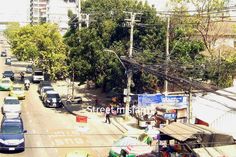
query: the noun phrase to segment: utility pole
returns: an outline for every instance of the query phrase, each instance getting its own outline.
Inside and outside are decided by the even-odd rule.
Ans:
[[[187,123],[190,124],[192,119],[192,88],[190,85],[189,92],[188,102],[187,115],[188,113],[187,118]],[[191,78],[190,81],[192,80]]]
[[[169,57],[169,36],[170,22],[170,18],[168,15],[167,20],[167,25],[166,40],[166,63],[165,72],[165,76],[167,76],[168,72]],[[164,83],[165,95],[168,95],[168,80],[167,82],[166,77]]]
[[[74,65],[73,63],[72,76],[72,82],[73,80],[72,85],[72,99],[74,99],[74,88],[75,90],[74,86],[74,82],[75,74]]]
[[[125,119],[127,120],[129,116],[130,100],[131,100],[130,95],[131,91],[132,75],[132,71],[133,70],[129,69],[126,71],[127,75],[127,93],[126,97],[125,114]],[[133,34],[135,22],[139,22],[141,20],[135,20],[136,15],[141,13],[125,12],[126,13],[130,14],[130,19],[125,19],[125,21],[129,22],[131,28],[130,33],[130,44],[129,53],[128,57],[131,58],[132,58],[133,48]]]
[[[79,31],[81,28],[81,0],[76,0],[77,6],[76,5],[77,9],[77,15],[78,19]]]

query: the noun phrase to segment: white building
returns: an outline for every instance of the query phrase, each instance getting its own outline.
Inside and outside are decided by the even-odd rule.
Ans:
[[[58,24],[60,30],[63,35],[67,30],[68,28],[68,20],[69,22],[68,14],[68,10],[70,10],[74,13],[76,13],[76,1],[74,0],[49,0],[47,10],[47,22],[55,23]]]
[[[31,24],[36,24],[46,22],[46,15],[48,0],[30,0],[30,20]]]
[[[209,124],[209,126],[221,131],[227,133],[231,135],[236,139],[236,125],[234,125],[236,121],[236,86],[232,87],[217,91],[218,92],[225,96],[222,96],[211,93],[204,96],[200,96],[196,97],[193,98],[192,109],[194,119],[196,118]]]

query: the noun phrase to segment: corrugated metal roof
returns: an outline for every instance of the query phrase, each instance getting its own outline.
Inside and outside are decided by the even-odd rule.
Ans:
[[[195,154],[196,152],[197,157],[215,157],[219,156],[234,157],[236,156],[236,145],[229,145],[225,146],[211,147],[200,148],[194,149],[193,150]]]
[[[165,127],[160,129],[161,132],[181,142],[185,142],[187,140],[196,140],[199,136],[200,135],[208,135],[210,136],[214,134],[214,136],[219,135],[219,140],[220,138],[220,136],[230,139],[228,142],[232,142],[233,141],[232,137],[226,134],[220,132],[212,128],[206,126],[200,125],[190,124],[186,124],[175,122],[173,122]]]

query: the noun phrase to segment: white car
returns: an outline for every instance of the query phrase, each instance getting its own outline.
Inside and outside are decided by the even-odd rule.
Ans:
[[[4,99],[4,103],[2,109],[2,113],[5,114],[12,113],[16,113],[20,114],[21,112],[21,104],[19,100],[17,99],[19,98],[13,97],[5,97]]]
[[[43,98],[45,95],[47,91],[53,91],[53,87],[51,86],[43,86],[45,87],[41,88],[40,93],[41,97]]]
[[[36,82],[44,81],[44,74],[42,70],[35,70],[33,73],[32,77],[32,81],[35,82]]]

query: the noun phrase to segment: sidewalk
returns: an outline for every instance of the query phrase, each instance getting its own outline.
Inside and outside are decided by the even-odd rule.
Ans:
[[[78,83],[75,83],[75,86],[74,95],[82,97],[83,104],[72,104],[68,105],[64,103],[66,111],[67,109],[71,114],[78,115],[82,115],[86,116],[90,119],[98,119],[102,121],[106,120],[105,119],[104,117],[104,113],[98,112],[92,113],[90,109],[94,107],[95,111],[96,110],[95,103],[95,99],[98,98],[99,102],[99,107],[103,107],[110,102],[108,100],[106,97],[106,94],[102,93],[101,90],[97,89],[87,89],[86,85],[78,86]],[[128,135],[135,136],[137,136],[143,133],[144,133],[144,129],[140,129],[137,122],[136,118],[132,117],[130,117],[128,121],[124,120],[124,116],[112,116],[111,119],[112,124],[117,127],[120,131]],[[57,83],[53,83],[53,86],[56,91],[58,91],[62,98],[64,98],[64,102],[68,94],[71,94],[71,90],[68,87],[68,83],[65,81],[58,81]]]

